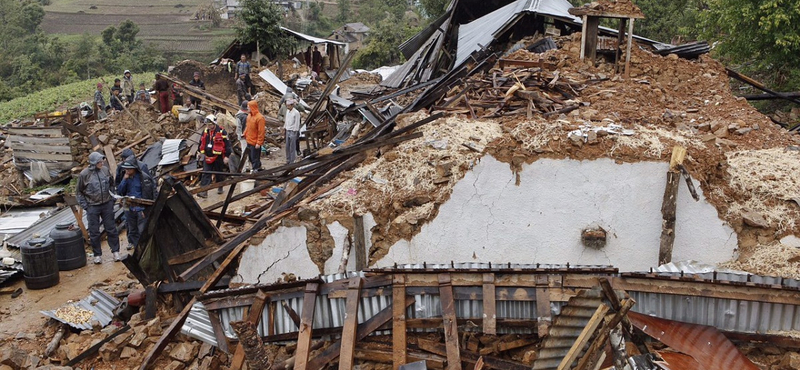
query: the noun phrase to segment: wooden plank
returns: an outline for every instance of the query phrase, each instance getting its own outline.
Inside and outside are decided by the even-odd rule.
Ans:
[[[440,297],[443,321],[443,326],[447,351],[447,370],[461,370],[461,359],[458,330],[455,309],[455,301],[453,295],[453,288],[450,274],[446,273],[438,274]]]
[[[303,303],[303,310],[301,314],[301,318],[296,352],[295,366],[294,370],[306,370],[308,365],[308,359],[311,342],[316,298],[319,287],[319,283],[308,283],[306,287]]]
[[[18,159],[25,159],[46,161],[50,161],[67,162],[72,163],[73,161],[72,155],[63,153],[62,154],[40,153],[36,152],[16,151],[14,153],[14,157]]]
[[[633,31],[634,25],[634,20],[632,17],[629,21],[629,25],[627,34],[628,38],[627,47],[625,67],[625,73],[624,75],[626,79],[629,78],[630,72],[630,63],[632,48]]]
[[[357,341],[361,341],[374,331],[390,321],[393,315],[393,308],[387,307],[374,316],[358,326],[356,338]],[[341,344],[341,341],[336,341],[308,363],[308,368],[313,369],[321,369],[327,364],[339,356]],[[406,301],[406,307],[407,307],[415,303],[414,298],[412,297]]]
[[[549,279],[549,275],[537,275],[536,301],[537,331],[540,336],[545,336],[548,334],[550,325],[552,321],[550,304]]]
[[[601,329],[599,334],[584,354],[575,368],[577,370],[584,370],[588,369],[588,365],[594,360],[594,354],[604,348],[609,338],[610,329],[617,327],[630,309],[635,303],[632,299],[626,299],[622,304],[619,311],[614,314],[611,319],[606,321]]]
[[[262,313],[267,301],[267,295],[262,291],[258,291],[258,292],[248,314],[247,320],[254,325],[257,325],[261,317]],[[245,357],[245,352],[242,344],[238,343],[231,361],[230,370],[240,370],[243,364]]]
[[[497,317],[496,312],[496,296],[495,277],[495,273],[483,273],[483,284],[482,289],[483,297],[483,333],[494,335],[497,333],[496,328],[496,321]]]
[[[145,293],[145,309],[144,318],[147,320],[155,318],[157,309],[157,291],[153,284],[146,286]]]
[[[167,262],[171,265],[177,265],[191,262],[206,256],[208,254],[213,251],[213,248],[205,248],[203,249],[198,249],[194,250],[175,256],[169,258]]]
[[[705,282],[691,282],[675,280],[640,278],[632,277],[609,277],[614,288],[628,291],[657,293],[689,296],[740,300],[767,303],[776,303],[792,305],[800,305],[800,295],[794,289],[775,289],[760,287],[740,285],[716,284]]]
[[[597,53],[597,46],[599,26],[600,17],[591,16],[586,17],[587,24],[586,29],[586,38],[585,42],[586,50],[586,56],[591,62],[595,61]]]
[[[292,321],[296,326],[299,330],[300,326],[300,317],[288,303],[286,300],[281,300],[281,304],[283,308],[289,316]]]
[[[365,235],[363,215],[354,216],[354,242],[356,262],[355,267],[356,271],[361,271],[367,268],[367,256]]]
[[[355,354],[355,358],[360,360],[372,362],[377,362],[389,364],[393,362],[394,350],[392,349],[381,349],[357,347]],[[410,351],[408,355],[409,358],[409,362],[424,361],[426,362],[427,369],[444,369],[445,358],[437,355],[425,353],[418,351]]]
[[[393,369],[398,370],[400,366],[407,363],[407,349],[406,326],[406,296],[405,275],[401,274],[394,274],[393,278],[392,293],[393,321],[392,337],[394,350],[392,359]]]
[[[6,141],[8,147],[9,143],[20,144],[39,144],[59,146],[69,146],[70,142],[68,138],[64,137],[32,137],[16,135],[9,135]]]
[[[40,144],[18,143],[10,142],[7,146],[16,152],[41,152],[58,153],[62,153],[71,154],[72,150],[69,145],[44,144]]]
[[[229,341],[224,333],[221,323],[221,320],[218,313],[214,311],[208,311],[210,322],[212,327],[218,343],[217,347],[223,352],[228,353],[229,351]],[[194,303],[194,298],[191,302],[184,307],[184,311],[191,307]],[[143,366],[147,365],[144,362],[142,365]],[[153,353],[151,349],[151,354]],[[161,336],[164,338],[164,335]]]
[[[354,352],[356,344],[356,333],[358,322],[358,310],[361,290],[364,280],[358,277],[351,279],[348,288],[346,302],[346,306],[344,322],[344,326],[342,332],[339,367],[339,370],[352,370],[354,363]]]
[[[103,147],[104,152],[109,165],[109,169],[113,177],[114,176],[115,176],[117,172],[117,166],[116,159],[114,156],[113,149],[111,145],[107,145]],[[117,182],[122,181],[119,179],[115,179]]]
[[[32,136],[35,135],[53,137],[62,137],[64,136],[60,128],[49,128],[27,127],[8,127],[8,133],[12,135]]]
[[[462,351],[462,360],[469,364],[476,364],[482,357],[486,366],[494,369],[503,370],[529,370],[532,368],[524,364],[491,356],[482,356],[476,353],[466,350]],[[418,338],[418,345],[421,349],[435,354],[444,356],[447,353],[446,346],[436,341],[422,338]]]
[[[662,216],[662,227],[660,239],[660,245],[658,259],[658,266],[671,262],[673,246],[674,246],[676,217],[676,206],[678,191],[680,180],[680,172],[676,170],[669,170],[667,173],[667,179],[663,197],[661,210]]]
[[[115,152],[114,153],[115,157],[121,155],[123,151],[127,149],[131,149],[137,145],[146,142],[150,137],[149,133],[142,138],[130,144]]]
[[[571,368],[573,362],[576,360],[591,337],[595,332],[602,321],[609,308],[606,304],[600,304],[572,346],[559,365],[557,370],[567,370]]]

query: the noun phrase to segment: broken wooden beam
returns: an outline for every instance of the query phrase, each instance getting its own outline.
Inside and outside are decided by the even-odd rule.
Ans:
[[[358,277],[352,278],[348,286],[345,309],[344,326],[342,331],[340,355],[339,370],[351,370],[354,365],[354,354],[356,343],[356,333],[358,321],[358,310],[361,297],[361,289],[364,282],[363,278]]]
[[[393,370],[399,370],[400,366],[407,363],[407,348],[406,325],[406,298],[405,275],[401,274],[393,274],[392,291],[392,295],[393,319],[392,317],[393,329],[392,334],[394,351],[392,358]]]
[[[453,295],[453,288],[450,274],[444,273],[438,275],[440,297],[443,321],[443,328],[445,336],[447,360],[447,370],[461,370],[461,359],[458,330],[455,309],[455,301]]]
[[[303,308],[301,316],[297,347],[295,354],[295,370],[306,370],[307,368],[311,343],[315,305],[319,284],[314,283],[307,284],[303,300]]]
[[[671,262],[673,245],[674,245],[676,216],[676,205],[679,182],[681,175],[678,166],[682,164],[686,154],[686,149],[676,145],[673,150],[669,169],[667,173],[667,179],[662,202],[662,230],[660,240],[660,246],[658,260],[658,266]]]
[[[260,320],[264,308],[266,304],[267,296],[263,291],[258,291],[253,303],[250,307],[249,313],[246,321],[238,322],[231,322],[232,327],[236,333],[240,343],[236,346],[229,370],[239,370],[242,366],[246,358],[249,370],[267,370],[270,366],[265,350],[264,344],[257,332],[257,325]]]

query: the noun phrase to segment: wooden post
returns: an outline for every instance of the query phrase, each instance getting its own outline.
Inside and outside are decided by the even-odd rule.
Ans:
[[[552,321],[550,305],[549,284],[549,276],[545,274],[536,275],[536,314],[538,323],[537,328],[537,333],[539,337],[543,337],[547,335]]]
[[[582,28],[581,39],[580,60],[584,60],[586,53],[586,46],[587,30],[588,24],[586,15],[582,15]]]
[[[367,257],[365,235],[363,215],[359,215],[354,217],[354,245],[355,249],[356,265],[355,267],[356,271],[361,271],[367,268]]]
[[[406,319],[406,298],[405,275],[401,274],[394,274],[393,279],[392,291],[393,323],[392,335],[393,339],[393,369],[398,370],[400,366],[407,363]]]
[[[662,230],[660,240],[658,263],[660,265],[671,262],[672,252],[675,236],[676,206],[677,196],[680,178],[681,175],[677,165],[681,165],[686,155],[686,149],[677,145],[673,150],[670,164],[670,168],[667,173],[667,180],[662,203]]]
[[[596,57],[597,52],[598,32],[600,18],[596,16],[587,16],[586,19],[587,24],[586,27],[586,38],[585,42],[586,52],[585,56],[594,64]]]
[[[443,326],[445,338],[447,359],[447,365],[446,370],[462,370],[459,340],[455,310],[455,304],[451,276],[447,273],[443,273],[438,275],[440,297],[443,319]]]
[[[117,167],[116,159],[115,159],[112,146],[110,145],[105,145],[103,148],[105,155],[109,165],[109,169],[113,177],[116,175]],[[115,179],[115,181],[120,181],[119,179]]]
[[[615,65],[615,73],[619,73],[621,68],[620,61],[620,57],[622,53],[621,49],[624,41],[625,29],[626,23],[626,19],[620,17],[619,22],[617,43],[615,49],[615,57],[614,61]]]
[[[625,74],[625,79],[629,78],[629,68],[631,56],[632,43],[634,23],[635,19],[630,17],[629,22],[628,33],[627,54],[626,52]]]
[[[319,285],[318,283],[307,283],[305,291],[303,305],[303,310],[301,314],[301,322],[298,337],[298,343],[296,351],[296,355],[295,370],[306,370],[308,363],[309,350],[311,345],[313,321],[314,315],[316,298]]]
[[[631,299],[627,299],[621,303],[620,310],[613,315],[610,320],[606,320],[595,339],[586,351],[574,369],[577,370],[587,370],[589,363],[593,361],[596,352],[604,348],[609,337],[610,329],[619,325],[623,318],[625,318],[630,308],[636,303]]]
[[[494,273],[483,273],[483,330],[484,334],[496,335],[496,300],[495,277]]]
[[[350,370],[353,368],[356,339],[356,334],[358,322],[358,310],[363,282],[363,278],[357,277],[351,280],[348,286],[346,304],[345,319],[342,334],[339,367],[340,370]]]

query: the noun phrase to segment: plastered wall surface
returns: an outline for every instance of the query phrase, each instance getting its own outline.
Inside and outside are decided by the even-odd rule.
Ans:
[[[410,240],[401,240],[389,249],[388,254],[372,265],[385,268],[396,263],[427,263],[470,262],[608,265],[614,265],[622,271],[642,271],[656,265],[662,224],[661,207],[668,164],[659,162],[617,163],[609,159],[586,161],[543,159],[524,166],[520,174],[520,186],[515,185],[515,175],[506,164],[487,156],[456,184],[449,200],[441,205],[437,217],[424,225],[419,233]],[[312,263],[305,249],[305,227],[280,228],[257,246],[251,246],[245,253],[238,273],[244,282],[258,282],[254,278],[261,275],[261,282],[271,281],[282,272],[294,272],[299,278],[337,272],[348,230],[337,223],[328,226],[335,243],[334,252],[322,271]],[[676,235],[672,261],[689,260],[716,263],[731,259],[737,244],[736,234],[717,214],[716,209],[704,199],[698,182],[694,182],[701,199],[698,203],[692,199],[685,184],[681,181],[677,204]],[[580,240],[583,229],[601,227],[607,231],[606,246],[600,250],[585,247]],[[369,230],[376,225],[371,215],[364,215],[369,248]],[[350,269],[355,258],[351,250]],[[271,271],[265,272],[263,266],[271,266]]]

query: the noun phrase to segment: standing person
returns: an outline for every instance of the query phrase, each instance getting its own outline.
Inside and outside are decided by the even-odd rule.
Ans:
[[[238,61],[236,71],[238,77],[242,74],[245,74],[245,85],[247,89],[247,93],[252,94],[254,93],[251,91],[252,83],[250,79],[250,75],[252,67],[250,63],[247,61],[247,57],[245,54],[241,54],[239,63]]]
[[[322,67],[322,56],[317,46],[314,46],[313,50],[312,59],[312,65],[313,63],[312,71],[317,73],[318,76],[321,71]]]
[[[117,187],[117,193],[118,195],[151,200],[155,198],[155,184],[153,179],[146,171],[142,171],[138,162],[132,154],[125,160],[121,166],[124,172],[122,179]],[[128,244],[127,249],[129,250],[134,248],[138,245],[141,234],[146,224],[145,207],[138,205],[130,205],[125,211]]]
[[[248,105],[249,100],[241,103],[240,107],[240,111],[235,115],[236,121],[236,133],[241,147],[243,151],[247,146],[247,142],[244,135],[247,125],[247,118],[249,110]],[[249,159],[243,157],[242,161]]]
[[[264,143],[266,131],[266,120],[260,112],[258,106],[257,101],[253,100],[248,103],[249,111],[246,124],[245,137],[247,142],[247,146],[250,150],[249,157],[253,172],[261,171],[261,163],[260,159],[261,153],[261,148]]]
[[[202,152],[205,156],[203,167],[203,171],[208,171],[223,172],[228,163],[232,149],[226,131],[216,124],[216,119],[213,115],[209,114],[205,119],[206,126],[201,137],[200,147],[203,148]],[[211,174],[203,173],[201,181],[201,186],[205,186],[211,183]],[[224,180],[224,175],[214,175],[215,182],[220,182]],[[203,198],[207,198],[207,192],[203,191],[197,195]],[[220,187],[217,189],[218,194],[222,194],[224,188]]]
[[[286,91],[282,97],[279,102],[278,119],[282,120],[285,119],[285,115],[287,110],[286,103],[290,98],[298,102],[299,98],[296,94],[291,87],[287,87]]]
[[[156,81],[154,87],[158,96],[158,100],[160,105],[160,111],[162,114],[170,111],[169,100],[169,93],[170,87],[169,82],[165,79],[161,78],[156,74]]]
[[[294,107],[295,103],[295,99],[289,99],[286,101],[287,111],[285,118],[285,123],[284,127],[285,133],[285,148],[287,164],[291,164],[295,161],[297,154],[297,147],[299,143],[300,117],[300,113]]]
[[[306,65],[309,69],[310,70],[312,66],[312,47],[309,45],[304,53],[304,60]]]
[[[121,93],[118,95],[118,99],[121,99],[122,93],[121,80],[117,77],[114,82],[114,84],[111,88],[110,98],[109,102],[113,104],[114,97],[115,93],[116,92]]]
[[[96,90],[94,94],[94,102],[96,103],[97,107],[96,117],[99,119],[103,119],[107,116],[106,111],[107,106],[102,93],[103,85],[101,82],[96,85]]]
[[[120,261],[119,246],[119,237],[115,222],[113,205],[114,199],[110,192],[113,187],[113,180],[109,170],[104,167],[104,156],[97,152],[92,152],[88,159],[89,165],[79,173],[76,189],[76,197],[81,207],[87,212],[88,228],[95,264],[101,264],[102,258],[100,225],[101,219],[107,235],[108,243],[115,261]]]
[[[238,104],[242,104],[246,100],[246,96],[250,94],[247,93],[247,88],[245,78],[246,80],[246,74],[240,74],[236,82],[236,91],[238,100]]]
[[[110,105],[114,110],[115,111],[121,111],[124,109],[121,95],[120,95],[122,90],[119,88],[112,88],[111,93],[110,101]]]
[[[139,90],[136,92],[135,97],[135,101],[140,101],[144,102],[148,104],[151,104],[151,96],[150,94],[145,87],[145,85],[142,81],[139,85]]]
[[[200,78],[200,72],[194,72],[192,81],[190,81],[190,85],[202,90],[205,90],[205,86],[204,82]],[[194,109],[200,109],[201,100],[190,95],[190,102]]]
[[[130,70],[125,70],[124,73],[121,86],[122,90],[122,95],[126,97],[128,104],[132,103],[134,101],[135,89]]]

